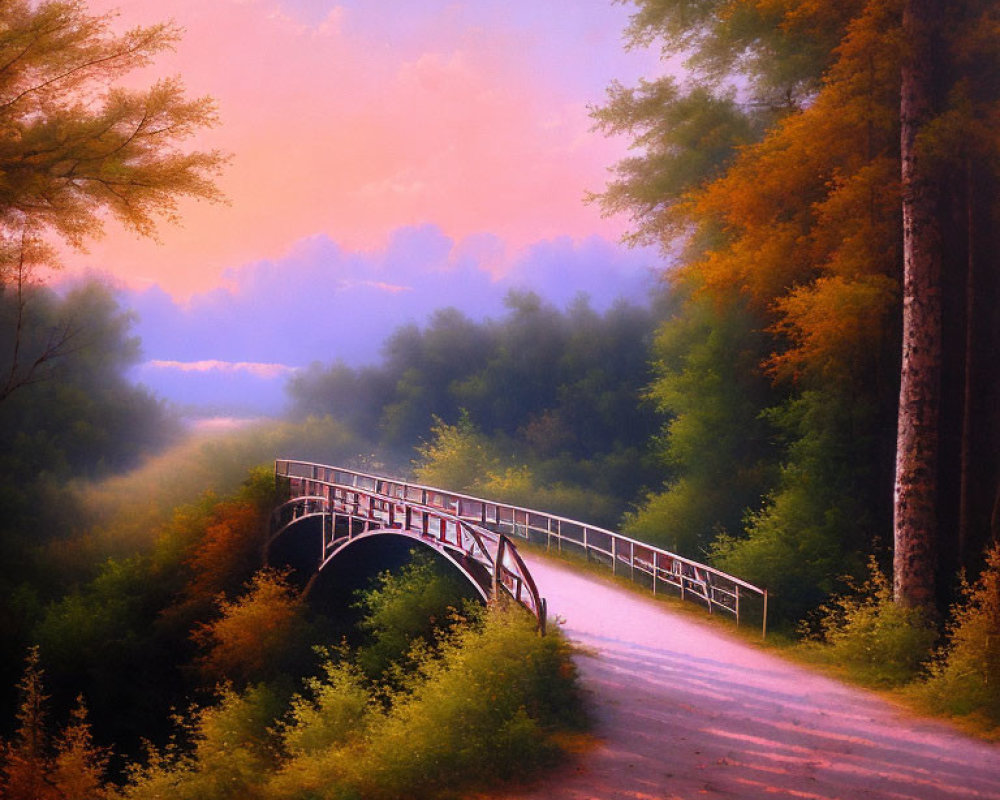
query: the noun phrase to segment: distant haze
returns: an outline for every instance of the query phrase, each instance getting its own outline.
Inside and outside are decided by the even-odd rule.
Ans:
[[[316,361],[372,362],[386,334],[403,322],[421,322],[432,309],[453,304],[475,318],[502,313],[502,297],[512,287],[532,289],[560,307],[582,291],[599,310],[619,296],[643,299],[656,258],[617,244],[628,222],[583,201],[587,192],[603,190],[610,166],[627,153],[624,140],[610,140],[593,131],[589,108],[602,103],[612,79],[629,83],[660,68],[656,53],[623,47],[622,32],[633,8],[606,0],[479,0],[384,4],[350,0],[88,0],[92,11],[119,10],[121,28],[172,20],[185,31],[177,47],[130,81],[147,84],[164,75],[181,75],[191,96],[212,95],[218,102],[220,124],[191,143],[233,155],[219,183],[230,205],[180,204],[181,226],[163,225],[157,242],[140,239],[114,226],[85,253],[67,253],[67,278],[88,272],[109,275],[122,289],[122,304],[138,311],[145,362],[134,375],[169,400],[213,413],[274,413],[283,402],[281,387],[290,370]]]

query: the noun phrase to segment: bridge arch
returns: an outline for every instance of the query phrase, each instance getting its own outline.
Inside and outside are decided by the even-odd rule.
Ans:
[[[358,542],[380,537],[398,537],[431,549],[450,563],[466,578],[480,597],[487,603],[507,595],[535,615],[540,631],[545,632],[545,602],[514,545],[506,535],[481,528],[448,512],[416,502],[387,497],[371,491],[321,482],[291,486],[293,497],[274,510],[271,535],[265,547],[264,558],[266,564],[290,566],[304,579],[304,590],[307,595],[326,566]]]
[[[426,548],[445,560],[466,579],[480,599],[487,604],[491,598],[491,576],[476,562],[463,559],[443,548],[437,547],[430,543],[419,538],[413,537],[394,529],[375,529],[353,537],[324,563],[322,568],[314,574],[306,588],[307,594],[312,584],[322,573],[323,568],[331,567],[336,559],[349,556],[352,550],[370,543],[373,538],[393,537],[399,540],[408,542],[412,547]]]

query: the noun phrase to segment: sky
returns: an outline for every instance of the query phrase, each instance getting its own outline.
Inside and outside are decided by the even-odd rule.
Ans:
[[[533,289],[560,307],[585,292],[599,310],[619,296],[641,301],[652,284],[657,255],[618,244],[628,220],[602,217],[599,206],[582,201],[586,193],[603,189],[610,166],[627,153],[626,144],[595,133],[587,108],[602,103],[611,80],[631,84],[659,69],[654,53],[626,50],[621,35],[633,8],[606,0],[421,0],[417,2],[356,0],[89,0],[92,12],[117,9],[122,27],[173,19],[185,32],[175,51],[162,55],[141,80],[180,74],[190,95],[215,97],[221,124],[199,135],[193,146],[227,151],[232,159],[219,180],[228,204],[182,203],[182,226],[163,225],[155,242],[108,225],[107,235],[83,252],[67,254],[68,276],[97,272],[118,285],[123,304],[136,310],[145,355],[136,377],[172,401],[222,411],[239,397],[246,413],[275,411],[281,404],[281,385],[291,371],[314,361],[375,361],[382,339],[401,323],[425,320],[434,308],[454,304],[474,318],[502,315],[504,294],[512,288]]]

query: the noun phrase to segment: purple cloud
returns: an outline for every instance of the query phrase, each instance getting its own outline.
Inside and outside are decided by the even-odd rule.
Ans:
[[[137,331],[143,342],[145,362],[135,376],[168,399],[187,404],[227,407],[227,402],[273,414],[280,406],[280,388],[289,370],[313,363],[340,360],[354,366],[377,361],[383,342],[397,327],[409,323],[423,324],[435,309],[454,305],[475,321],[504,314],[503,298],[512,289],[529,289],[562,308],[583,292],[597,310],[604,310],[621,297],[645,303],[652,285],[654,257],[650,252],[630,251],[596,236],[578,242],[567,236],[539,243],[510,259],[501,240],[486,234],[454,242],[432,224],[398,229],[381,251],[349,252],[324,235],[301,241],[285,259],[255,262],[227,273],[227,285],[193,297],[186,305],[175,301],[159,288],[123,292],[122,301],[138,313]],[[218,386],[218,395],[213,399],[211,386]]]

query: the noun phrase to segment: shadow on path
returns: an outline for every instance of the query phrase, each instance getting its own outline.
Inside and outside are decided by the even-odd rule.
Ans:
[[[584,649],[576,660],[595,712],[598,745],[552,773],[536,786],[496,796],[507,798],[678,800],[706,798],[837,800],[997,800],[1000,796],[1000,747],[963,736],[945,724],[913,716],[872,693],[840,684],[671,613],[661,604],[537,558],[529,564],[553,614],[566,619],[565,633]]]

